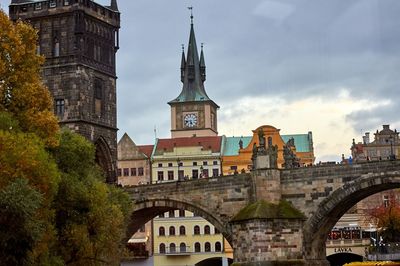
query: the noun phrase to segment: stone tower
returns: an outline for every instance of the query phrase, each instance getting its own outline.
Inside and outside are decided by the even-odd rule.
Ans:
[[[182,90],[179,96],[168,103],[171,107],[171,132],[172,138],[199,136],[217,136],[217,111],[219,107],[216,103],[209,98],[205,91],[204,84],[206,77],[206,69],[203,50],[201,46],[201,53],[199,59],[193,24],[193,16],[191,16],[191,24],[188,48],[187,53],[187,59],[183,49],[182,53],[181,66],[181,80],[183,84]]]
[[[120,25],[120,16],[116,0],[111,0],[110,6],[103,6],[91,0],[48,0],[44,1],[18,0],[12,0],[9,9],[10,18],[14,21],[18,19],[29,21],[38,31],[37,52],[45,56],[45,62],[42,73],[44,82],[48,87],[54,99],[54,112],[58,116],[60,124],[84,136],[96,145],[96,159],[107,175],[107,182],[116,182],[117,141],[116,112],[116,69],[115,56],[119,46],[119,39],[118,32]]]

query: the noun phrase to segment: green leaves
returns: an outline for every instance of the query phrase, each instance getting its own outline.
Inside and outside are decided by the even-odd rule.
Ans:
[[[0,191],[0,261],[6,265],[22,265],[27,262],[28,254],[32,250],[44,231],[44,221],[38,216],[38,210],[42,207],[43,197],[38,191],[29,186],[27,179],[19,178]]]

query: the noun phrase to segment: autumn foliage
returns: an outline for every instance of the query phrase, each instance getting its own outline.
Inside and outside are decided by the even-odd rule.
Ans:
[[[380,235],[384,238],[384,242],[400,242],[400,203],[396,199],[396,192],[391,191],[388,202],[378,207],[372,209],[368,211],[368,214],[373,220],[379,229],[380,227],[381,229]]]
[[[23,22],[12,23],[4,13],[0,9],[0,111],[11,113],[19,123],[21,129],[25,132],[30,132],[34,133],[44,140],[46,145],[55,146],[58,141],[58,126],[57,119],[53,114],[52,99],[48,90],[42,83],[40,75],[40,68],[44,61],[43,57],[36,54],[37,33],[31,26]]]
[[[94,145],[81,136],[67,130],[60,131],[57,120],[53,113],[52,100],[50,93],[41,81],[40,68],[44,58],[36,54],[36,30],[22,22],[12,23],[0,9],[0,265],[118,265],[121,240],[124,236],[126,220],[131,209],[129,197],[121,190],[103,183],[104,177],[102,172],[95,162],[95,150]]]

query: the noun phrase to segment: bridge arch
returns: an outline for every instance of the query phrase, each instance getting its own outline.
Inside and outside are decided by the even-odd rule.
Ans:
[[[127,237],[131,237],[139,228],[147,222],[159,215],[165,212],[178,209],[185,210],[192,212],[210,222],[214,227],[218,229],[228,242],[231,244],[232,234],[218,217],[206,210],[201,207],[195,205],[188,202],[175,200],[171,199],[147,199],[145,200],[136,202],[134,210],[131,215],[130,220],[128,227],[127,233]]]
[[[305,223],[303,233],[304,231],[303,245],[306,258],[315,259],[325,259],[326,255],[326,250],[325,245],[328,234],[340,218],[353,206],[360,201],[372,195],[382,191],[398,188],[400,188],[400,171],[394,171],[396,172],[367,174],[347,183],[343,186],[336,190],[319,204],[315,211]]]

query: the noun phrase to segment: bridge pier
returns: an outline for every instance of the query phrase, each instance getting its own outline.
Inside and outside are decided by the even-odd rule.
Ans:
[[[233,266],[264,266],[268,265],[281,266],[281,265],[302,266],[309,265],[304,258],[303,245],[303,227],[305,220],[304,216],[287,202],[282,202],[275,204],[260,200],[248,206],[240,211],[232,220],[229,225],[232,233],[232,246],[234,250],[234,262]]]

